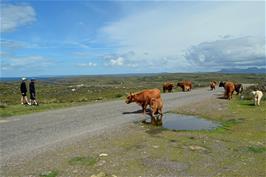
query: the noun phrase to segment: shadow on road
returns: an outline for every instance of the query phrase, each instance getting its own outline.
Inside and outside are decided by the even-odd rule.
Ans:
[[[126,112],[121,113],[123,114],[139,114],[144,112],[141,110],[136,110],[138,111]]]
[[[121,114],[139,114],[143,113],[142,109],[139,110],[130,112],[124,112]],[[146,113],[147,115],[151,115],[151,110],[150,109],[146,109]]]

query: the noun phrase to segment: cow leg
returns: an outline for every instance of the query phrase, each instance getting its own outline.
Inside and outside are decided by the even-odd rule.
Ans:
[[[142,111],[145,116],[146,110],[146,109],[143,103],[142,106]]]
[[[224,98],[227,99],[228,94],[227,93],[225,90],[224,94]]]
[[[258,105],[260,105],[260,101],[262,97],[258,97]]]
[[[156,121],[154,116],[151,116],[151,123],[152,125],[156,125]]]
[[[146,110],[147,104],[145,102],[142,106],[144,116],[146,114]]]

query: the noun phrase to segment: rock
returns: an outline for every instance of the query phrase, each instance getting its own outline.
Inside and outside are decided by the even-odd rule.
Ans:
[[[73,170],[73,173],[78,173],[78,172],[77,168],[76,170]]]
[[[158,148],[160,147],[156,145],[152,146],[152,147],[157,149]]]
[[[107,161],[103,160],[98,162],[97,166],[101,166],[105,164],[106,162]]]
[[[192,145],[188,147],[190,148],[190,149],[194,151],[195,150],[208,150],[205,148],[200,146],[194,145]]]
[[[44,171],[46,172],[42,172],[41,175],[42,176],[48,176],[52,174],[52,171]]]
[[[91,175],[91,177],[106,177],[107,175],[105,173],[101,172],[96,175]]]
[[[109,155],[105,153],[102,153],[98,156],[103,157],[107,157]]]

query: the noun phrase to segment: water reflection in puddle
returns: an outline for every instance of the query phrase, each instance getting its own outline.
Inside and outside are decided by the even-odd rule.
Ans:
[[[219,124],[212,121],[207,120],[196,116],[184,115],[171,113],[167,113],[165,114],[164,114],[162,122],[162,127],[167,129],[174,130],[210,130],[215,128],[219,126]],[[148,122],[147,119],[146,122]],[[160,123],[159,124],[160,126]]]

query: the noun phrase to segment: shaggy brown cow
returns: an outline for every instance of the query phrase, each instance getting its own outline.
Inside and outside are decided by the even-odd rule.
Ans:
[[[165,94],[166,90],[169,92],[171,92],[174,87],[174,84],[169,82],[167,82],[163,84],[163,91]]]
[[[163,114],[162,112],[163,104],[163,102],[161,98],[152,98],[150,104],[150,106],[152,110],[152,116],[155,117],[155,114],[160,114],[161,118]]]
[[[219,87],[224,87],[225,91],[224,93],[224,97],[230,100],[232,97],[233,93],[235,89],[234,83],[229,81],[225,82],[220,82]]]
[[[162,112],[163,106],[163,102],[161,98],[152,98],[150,104],[150,106],[152,110],[151,118],[151,122],[154,126],[155,125],[161,124],[163,115],[163,110]],[[155,114],[159,114],[158,115],[157,119],[155,118]]]
[[[242,84],[234,84],[236,93],[237,93],[237,96],[240,92],[241,94],[243,90],[243,88]]]
[[[185,80],[181,82],[179,82],[178,81],[177,86],[181,87],[184,92],[187,91],[191,91],[192,87],[192,82],[190,81]]]
[[[215,90],[217,82],[215,81],[211,81],[210,84],[210,88],[211,90]]]
[[[160,94],[160,90],[158,89],[148,89],[150,90],[145,90],[138,92],[134,93],[130,93],[127,97],[126,101],[124,101],[128,104],[133,103],[131,102],[135,102],[141,106],[142,106],[143,113],[145,114],[146,112],[146,108],[149,104],[150,106],[151,99],[154,98],[156,99],[161,97]]]

